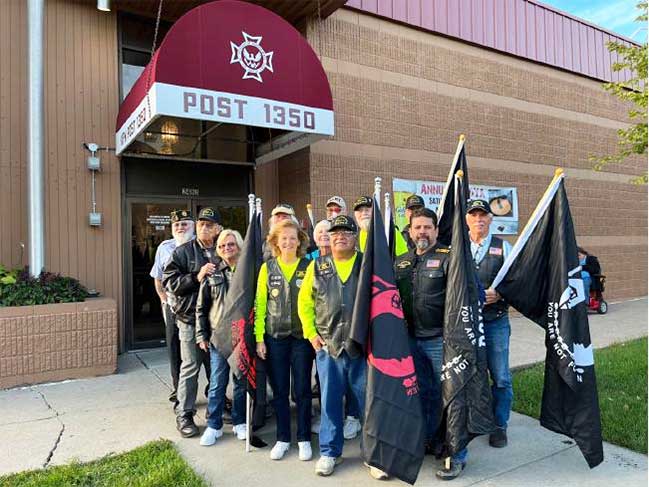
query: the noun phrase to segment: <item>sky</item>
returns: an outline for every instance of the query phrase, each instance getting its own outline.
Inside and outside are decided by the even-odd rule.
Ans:
[[[647,33],[646,26],[638,22],[634,22],[640,11],[635,7],[639,0],[540,0],[541,2],[602,27],[610,31],[629,37],[638,42],[643,42],[646,38]],[[643,27],[646,29],[636,33],[638,27]]]

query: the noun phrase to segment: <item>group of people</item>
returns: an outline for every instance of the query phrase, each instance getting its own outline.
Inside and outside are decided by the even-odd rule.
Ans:
[[[314,226],[315,251],[307,252],[310,241],[289,204],[279,204],[272,210],[256,290],[254,331],[257,356],[266,363],[277,424],[276,442],[270,452],[271,460],[281,460],[291,448],[290,398],[296,403],[298,458],[306,462],[312,458],[312,368],[315,361],[320,394],[319,456],[314,473],[328,477],[342,460],[344,441],[359,434],[365,410],[366,360],[362,350],[351,338],[352,312],[374,199],[363,195],[352,204],[353,216],[348,214],[345,199],[335,195],[326,202],[326,218]],[[223,435],[223,415],[227,400],[225,392],[231,375],[228,363],[215,346],[212,331],[218,329],[224,312],[224,300],[243,243],[240,233],[222,228],[217,210],[203,207],[195,224],[189,211],[182,210],[171,213],[173,238],[160,244],[151,273],[163,306],[174,389],[170,398],[174,403],[178,430],[184,438],[200,434],[194,421],[199,371],[202,363],[209,379],[207,414],[207,425],[201,437],[200,445],[211,446]],[[406,199],[407,225],[395,238],[395,274],[410,338],[426,423],[426,451],[432,455],[440,452],[435,437],[441,418],[441,380],[444,308],[449,258],[452,249],[437,242],[437,217],[417,194]],[[508,243],[490,233],[491,209],[485,200],[470,201],[465,217],[470,231],[471,249],[479,279],[487,293],[483,313],[488,363],[491,379],[497,430],[489,436],[489,445],[498,448],[507,446],[507,426],[513,398],[509,359],[510,328],[507,304],[490,285],[511,249]],[[246,439],[244,382],[234,376],[231,420],[235,436]],[[468,461],[466,448],[435,474],[442,480],[458,477]],[[387,473],[368,465],[370,475],[377,479],[388,479]]]

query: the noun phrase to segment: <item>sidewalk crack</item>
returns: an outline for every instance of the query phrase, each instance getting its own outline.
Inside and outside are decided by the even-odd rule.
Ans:
[[[145,369],[152,373],[164,386],[171,390],[172,389],[170,384],[166,381],[158,374],[156,370],[148,366],[148,364],[142,359],[138,353],[134,353],[135,356]]]
[[[55,417],[59,423],[61,427],[58,434],[56,439],[45,460],[43,464],[43,468],[47,468],[61,440],[65,430],[65,425],[61,418],[60,413],[55,409],[52,406],[47,400],[44,394],[38,389],[32,389],[40,395],[47,408],[53,412]]]

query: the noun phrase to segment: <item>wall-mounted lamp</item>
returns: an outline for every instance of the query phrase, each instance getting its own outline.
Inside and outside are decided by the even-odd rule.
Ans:
[[[83,145],[91,153],[87,158],[87,167],[92,173],[91,202],[92,208],[89,214],[89,225],[97,227],[101,226],[102,214],[97,212],[96,193],[96,172],[101,170],[101,161],[97,153],[101,149],[96,143],[87,143]]]
[[[97,9],[101,11],[108,12],[111,10],[110,5],[110,0],[97,0]]]

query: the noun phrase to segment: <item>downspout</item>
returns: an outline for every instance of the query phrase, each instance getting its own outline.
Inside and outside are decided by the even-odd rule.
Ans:
[[[44,64],[43,60],[44,14],[45,9],[44,0],[28,0],[27,6],[28,20],[28,118],[27,150],[28,164],[28,223],[29,267],[31,275],[38,276],[45,266],[45,229],[44,206]]]

